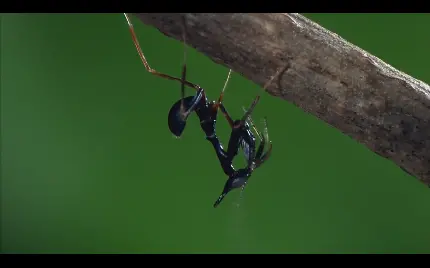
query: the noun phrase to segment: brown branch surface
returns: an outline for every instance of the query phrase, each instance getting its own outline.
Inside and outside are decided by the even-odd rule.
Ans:
[[[430,86],[396,69],[374,56],[348,42],[301,15],[290,13],[262,14],[212,14],[208,13],[178,14],[137,13],[136,16],[144,23],[155,27],[168,36],[182,41],[182,22],[185,15],[187,44],[208,56],[214,61],[227,67],[262,86],[270,79],[279,68],[286,68],[276,83],[272,84],[268,89],[268,93],[293,103],[305,111],[316,116],[363,144],[376,153],[391,160],[408,173],[430,186]]]

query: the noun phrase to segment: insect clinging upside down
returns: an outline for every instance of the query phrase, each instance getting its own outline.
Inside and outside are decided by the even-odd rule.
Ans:
[[[245,112],[241,119],[234,121],[228,112],[222,102],[225,90],[231,74],[230,69],[223,88],[217,101],[209,101],[203,88],[198,85],[186,80],[186,71],[185,52],[186,40],[185,21],[183,25],[184,59],[181,78],[171,76],[157,71],[151,68],[146,59],[143,53],[137,38],[132,24],[128,15],[124,13],[126,19],[129,27],[134,44],[143,64],[148,72],[152,74],[163,78],[180,82],[181,90],[181,98],[173,104],[168,114],[168,126],[173,135],[180,137],[185,129],[187,120],[194,111],[199,118],[201,128],[205,134],[207,139],[212,145],[215,151],[224,172],[228,177],[227,181],[221,194],[214,204],[214,208],[218,206],[226,195],[232,190],[238,188],[244,189],[248,181],[254,170],[263,164],[270,156],[272,149],[272,145],[268,137],[267,122],[265,118],[265,129],[263,134],[257,130],[252,120],[251,115],[261,96],[257,95],[249,108]],[[218,111],[220,109],[231,128],[231,132],[228,145],[227,150],[224,149],[216,134],[216,122]],[[232,162],[238,153],[239,149],[243,150],[247,163],[246,167],[236,170],[233,166]],[[185,86],[192,88],[197,91],[194,96],[185,96]],[[254,130],[260,142],[258,148],[256,148],[256,140],[251,128]],[[265,90],[280,72],[279,72],[262,88]],[[268,150],[264,152],[265,147],[268,142],[269,146]]]

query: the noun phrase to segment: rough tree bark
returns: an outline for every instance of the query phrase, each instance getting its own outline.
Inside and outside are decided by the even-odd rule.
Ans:
[[[376,57],[357,47],[301,15],[290,13],[262,14],[220,14],[196,13],[190,14],[158,13],[138,13],[134,14],[144,23],[155,27],[168,36],[182,41],[182,24],[185,17],[188,44],[208,56],[214,61],[227,67],[262,86],[270,79],[279,68],[286,67],[279,79],[268,88],[268,93],[293,103],[305,111],[318,117],[363,144],[376,153],[391,160],[408,173],[430,186],[430,86],[392,67]]]

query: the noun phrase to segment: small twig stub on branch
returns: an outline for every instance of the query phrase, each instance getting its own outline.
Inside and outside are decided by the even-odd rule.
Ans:
[[[424,183],[430,185],[430,86],[396,69],[301,15],[293,13],[253,13],[249,14],[193,13],[182,14],[176,13],[136,13],[137,17],[146,24],[156,27],[164,34],[178,40],[182,40],[181,18],[185,17],[187,28],[187,43],[216,62],[229,68],[261,86],[282,66],[287,66],[278,83],[274,83],[266,90],[272,95],[293,103],[305,111],[314,115],[365,145],[374,152],[391,160],[408,173],[414,176]]]

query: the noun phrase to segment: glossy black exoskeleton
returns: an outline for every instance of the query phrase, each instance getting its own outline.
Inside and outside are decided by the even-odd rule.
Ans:
[[[237,154],[239,147],[243,150],[247,164],[245,168],[235,170],[230,174],[226,174],[229,176],[226,182],[223,190],[221,194],[214,204],[214,208],[218,206],[224,198],[231,190],[239,188],[243,191],[254,170],[260,166],[270,157],[272,150],[272,145],[269,139],[267,125],[267,121],[265,118],[265,128],[263,134],[256,128],[250,116],[253,108],[253,106],[251,106],[250,110],[246,111],[245,115],[239,120],[234,121],[232,130],[228,146],[227,155],[232,158],[225,159],[230,163],[233,161],[233,157]],[[256,149],[256,140],[254,135],[250,128],[252,126],[260,141],[258,148]],[[269,148],[265,153],[264,150],[267,142],[269,144]],[[257,104],[255,100],[253,104]]]
[[[217,101],[208,101],[205,91],[199,86],[186,80],[186,65],[184,60],[181,78],[174,77],[157,71],[151,68],[146,59],[141,49],[128,15],[124,13],[135,45],[138,53],[147,71],[157,76],[167,79],[177,81],[181,83],[181,99],[174,103],[169,112],[168,117],[168,126],[173,135],[180,137],[185,129],[187,120],[194,111],[199,118],[201,128],[205,134],[207,139],[212,145],[215,151],[224,172],[228,177],[227,181],[221,194],[214,204],[216,208],[226,195],[233,189],[240,188],[243,190],[254,170],[266,161],[270,156],[272,149],[272,145],[269,140],[266,123],[264,134],[260,133],[256,128],[251,118],[251,114],[259,100],[260,96],[256,97],[251,105],[240,120],[233,120],[222,103],[224,92],[228,82],[232,70],[230,70],[225,84]],[[216,123],[218,111],[220,109],[232,129],[228,145],[227,151],[225,151],[216,134]],[[243,150],[247,164],[245,168],[236,170],[233,166],[233,160],[238,153],[239,149]],[[196,95],[185,97],[185,86],[196,89]],[[256,140],[251,128],[254,130],[260,141],[260,143],[256,151]],[[269,149],[264,153],[266,143],[269,143]],[[279,73],[264,86],[265,89]],[[185,30],[184,32],[184,45],[185,43]]]

